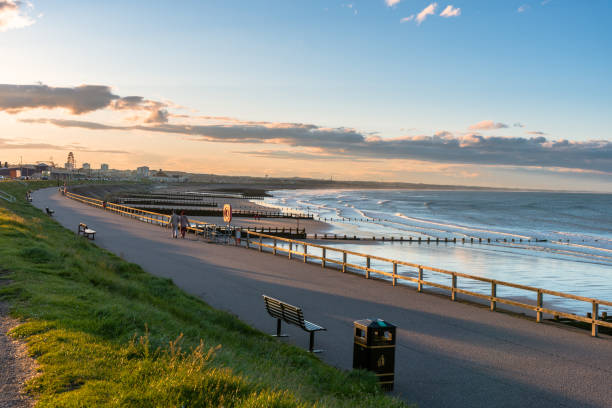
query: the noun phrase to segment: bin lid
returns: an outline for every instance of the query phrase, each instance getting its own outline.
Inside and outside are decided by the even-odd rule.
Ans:
[[[379,318],[375,319],[365,319],[354,321],[354,325],[357,325],[365,327],[376,328],[395,328],[396,326],[391,323]]]

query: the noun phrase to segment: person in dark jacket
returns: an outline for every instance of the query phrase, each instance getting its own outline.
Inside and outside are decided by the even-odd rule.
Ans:
[[[187,226],[188,228],[190,226],[189,221],[187,217],[184,213],[184,211],[181,211],[180,222],[181,232],[181,236],[184,240],[187,230]]]

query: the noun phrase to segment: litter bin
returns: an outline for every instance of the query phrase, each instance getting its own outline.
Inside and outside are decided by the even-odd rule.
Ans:
[[[382,388],[388,391],[393,390],[394,380],[394,369],[396,334],[396,326],[381,319],[362,319],[354,322],[354,345],[353,368],[358,369],[366,369],[375,373]]]

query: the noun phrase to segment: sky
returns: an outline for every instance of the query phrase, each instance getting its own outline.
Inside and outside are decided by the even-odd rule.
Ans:
[[[63,165],[69,151],[73,151],[78,165],[87,162],[97,169],[102,162],[120,170],[146,165],[156,169],[235,175],[393,181],[421,183],[612,192],[612,43],[612,2],[605,0],[484,0],[422,1],[418,0],[292,1],[261,0],[207,1],[138,1],[0,0],[0,161],[13,163],[51,160]]]

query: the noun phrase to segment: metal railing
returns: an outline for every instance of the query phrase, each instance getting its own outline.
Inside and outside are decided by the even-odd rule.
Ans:
[[[0,198],[4,200],[12,203],[16,202],[16,198],[10,194],[2,190],[0,190]]]
[[[429,286],[448,291],[452,301],[457,300],[457,294],[464,294],[488,301],[491,311],[495,311],[498,303],[529,310],[536,312],[536,321],[541,323],[543,314],[548,314],[590,324],[592,337],[598,335],[598,326],[612,328],[612,321],[606,321],[607,315],[599,315],[599,306],[612,306],[612,302],[529,286],[481,277],[382,257],[326,246],[250,231],[246,231],[246,248],[256,247],[262,253],[266,247],[274,256],[279,252],[285,253],[288,258],[299,257],[305,264],[310,259],[320,260],[322,268],[326,268],[330,264],[335,264],[341,272],[354,271],[362,271],[366,279],[370,279],[375,274],[390,278],[393,286],[402,281],[416,283],[418,292],[422,291],[425,286]],[[592,310],[590,317],[561,311],[544,306],[544,295],[547,295],[590,303]],[[528,291],[536,294],[536,304],[532,305],[519,301],[498,296],[497,292],[500,287],[506,287]],[[468,279],[490,284],[490,294],[480,293],[458,287],[458,278]],[[449,278],[449,284],[443,284],[424,279],[425,272],[438,274]],[[371,267],[372,260],[388,263],[391,267],[392,273]],[[335,252],[341,255],[341,260],[334,259],[327,256],[328,252]],[[321,249],[321,256],[308,252],[308,247]],[[397,272],[399,266],[412,268],[401,274]],[[362,259],[361,262],[349,262],[348,256]],[[279,242],[288,243],[287,247],[278,246]],[[296,250],[301,246],[303,251]],[[267,244],[264,239],[272,242]],[[253,240],[253,236],[258,238]]]

